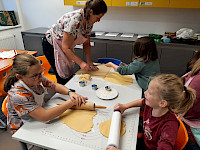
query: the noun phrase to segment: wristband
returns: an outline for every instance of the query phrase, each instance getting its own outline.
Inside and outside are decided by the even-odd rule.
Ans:
[[[69,88],[68,92],[68,96],[70,92],[72,92]]]
[[[75,92],[75,90],[73,89],[69,89],[68,92],[68,96],[70,92]]]

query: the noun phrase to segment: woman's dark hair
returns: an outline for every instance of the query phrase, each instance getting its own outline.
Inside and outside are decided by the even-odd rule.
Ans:
[[[140,38],[139,38],[135,41],[133,45],[133,49],[135,56],[133,59],[133,60],[138,58],[142,58],[142,61],[147,62],[152,60],[153,61],[157,59],[158,59],[158,54],[156,46],[156,44],[153,38],[149,37],[142,37]]]
[[[28,54],[23,54],[25,53],[21,54],[20,54],[16,56],[13,62],[13,66],[6,79],[4,83],[4,91],[7,92],[8,92],[9,89],[10,91],[11,86],[15,84],[14,83],[18,81],[17,77],[16,79],[16,74],[25,75],[27,74],[30,67],[32,66],[40,63],[40,61],[33,56]]]
[[[105,0],[88,0],[85,5],[84,10],[84,16],[86,20],[89,20],[90,16],[90,12],[91,8],[93,10],[93,14],[95,15],[104,14],[107,12],[107,6],[105,2],[103,1]]]

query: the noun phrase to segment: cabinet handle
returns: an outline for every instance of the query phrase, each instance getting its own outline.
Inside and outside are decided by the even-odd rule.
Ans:
[[[90,42],[91,47],[94,47],[95,43],[96,42]]]

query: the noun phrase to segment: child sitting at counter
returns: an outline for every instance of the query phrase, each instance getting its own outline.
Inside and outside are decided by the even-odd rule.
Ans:
[[[189,87],[184,86],[181,79],[175,75],[171,74],[161,74],[152,79],[148,87],[148,89],[145,93],[145,98],[143,99],[136,100],[126,104],[119,104],[119,103],[114,106],[114,110],[118,110],[122,113],[127,109],[134,107],[140,107],[144,106],[144,110],[143,125],[144,129],[143,144],[138,144],[144,146],[144,148],[140,148],[138,149],[153,150],[172,150],[174,147],[178,131],[179,126],[179,122],[176,117],[175,114],[179,117],[182,117],[192,106],[194,102],[195,98],[195,91]],[[117,150],[117,148],[110,146],[106,150]]]
[[[160,73],[160,67],[158,59],[158,54],[156,46],[156,44],[153,38],[147,37],[142,37],[140,38],[139,38],[134,42],[133,49],[135,56],[133,59],[133,60],[134,61],[127,65],[123,63],[118,66],[111,62],[107,63],[106,66],[114,68],[114,70],[118,72],[122,75],[130,75],[135,74],[135,75],[137,82],[142,89],[143,92],[142,97],[144,97],[144,91],[146,91],[148,87],[148,84],[150,80],[150,77],[152,77]]]
[[[43,69],[41,65],[39,60],[34,57],[34,56],[26,54],[20,54],[15,57],[12,68],[5,81],[4,86],[4,91],[9,92],[6,98],[7,102],[7,120],[8,126],[13,134],[23,125],[24,121],[32,117],[38,120],[42,121],[46,121],[51,120],[62,114],[66,110],[71,107],[75,105],[80,107],[81,103],[86,103],[87,98],[73,92],[66,87],[62,85],[49,80],[43,76]],[[58,106],[48,109],[44,109],[42,106],[44,102],[44,96],[47,92],[47,88],[58,93],[66,95],[69,95],[70,99]]]

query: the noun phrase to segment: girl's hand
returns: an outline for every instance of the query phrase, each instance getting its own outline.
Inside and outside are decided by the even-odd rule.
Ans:
[[[120,150],[112,146],[108,146],[107,148],[106,146],[106,150]]]
[[[69,94],[70,98],[74,104],[75,105],[79,107],[80,107],[82,103],[86,103],[88,101],[85,101],[89,99],[86,97],[84,97],[74,92],[70,92]]]
[[[109,63],[105,64],[105,66],[109,67],[113,67],[115,65],[111,62],[107,62]]]
[[[126,109],[125,105],[123,104],[118,103],[118,105],[117,103],[114,107],[114,112],[116,110],[120,110],[121,114],[123,114],[123,113]]]
[[[87,63],[83,62],[81,62],[80,66],[82,70],[91,70],[91,68]]]

